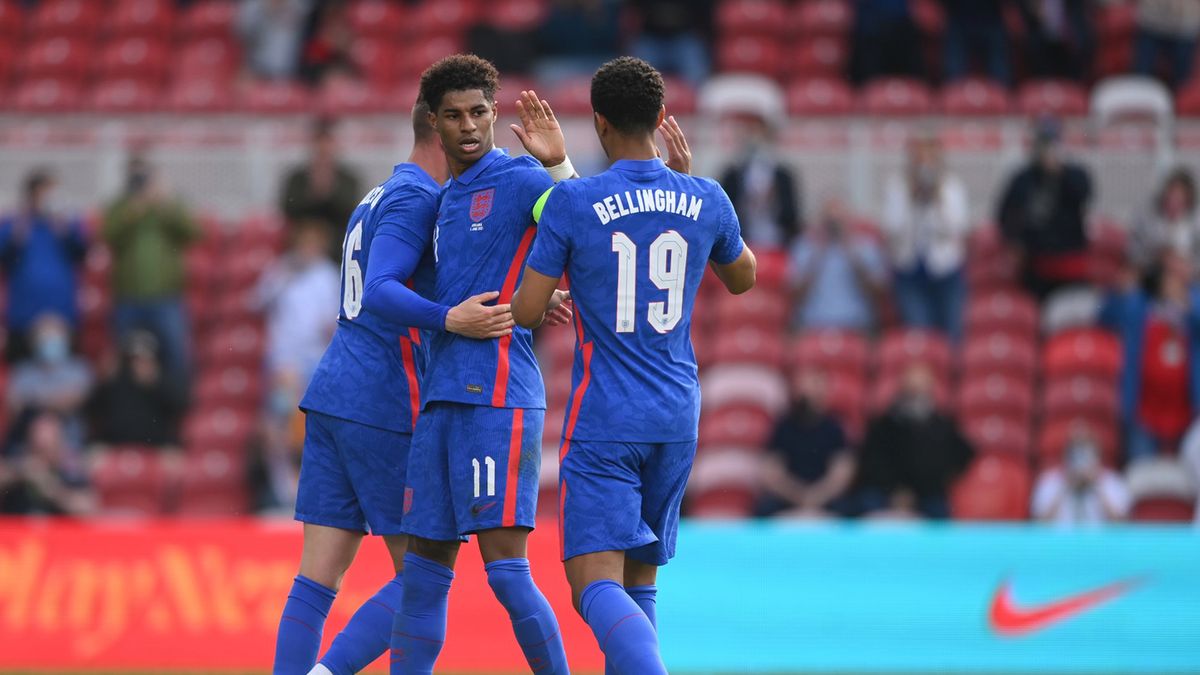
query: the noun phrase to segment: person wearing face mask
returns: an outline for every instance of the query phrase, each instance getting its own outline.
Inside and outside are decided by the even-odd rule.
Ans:
[[[801,232],[800,215],[802,211],[794,171],[780,161],[773,147],[776,141],[770,123],[760,115],[747,113],[735,118],[741,137],[739,145],[743,148],[742,157],[726,169],[719,181],[731,199],[743,228],[743,235],[746,242],[757,249],[786,249]]]
[[[925,364],[912,364],[903,374],[901,386],[890,408],[869,422],[860,455],[860,467],[856,482],[860,510],[864,515],[903,518],[918,517],[944,519],[950,516],[948,493],[952,485],[968,466],[975,452],[952,418],[936,409],[934,374]]]
[[[29,350],[29,332],[35,318],[50,311],[61,316],[73,331],[79,322],[76,298],[79,284],[78,271],[86,253],[88,241],[81,219],[68,215],[57,203],[58,184],[54,175],[47,169],[37,169],[27,174],[24,184],[24,204],[20,210],[0,219],[0,262],[8,283],[8,304],[6,322],[8,332],[7,355],[11,363],[28,356]]]
[[[914,137],[908,145],[908,169],[906,175],[893,177],[887,185],[881,224],[889,245],[896,283],[895,290],[898,307],[903,321],[907,326],[940,330],[956,342],[961,336],[963,307],[967,291],[964,270],[966,241],[970,226],[966,191],[961,180],[945,171],[940,138],[931,133]]]
[[[1192,420],[1200,409],[1200,286],[1191,282],[1188,261],[1168,252],[1138,280],[1135,273],[1126,274],[1122,287],[1110,291],[1101,309],[1100,322],[1120,335],[1124,354],[1120,385],[1122,416],[1126,431],[1126,451],[1128,460],[1135,460],[1166,452],[1174,452]]]
[[[40,413],[51,412],[62,418],[66,434],[74,442],[81,442],[83,435],[81,409],[93,382],[92,373],[86,362],[71,353],[69,326],[64,318],[55,314],[43,314],[34,321],[30,331],[31,357],[16,364],[9,382],[6,397],[10,418],[14,420],[9,440],[19,443],[27,433],[29,422]]]
[[[1053,118],[1042,118],[1035,124],[1031,161],[1010,178],[999,205],[998,218],[1001,234],[1021,263],[1026,287],[1041,300],[1058,288],[1087,281],[1089,272],[1088,244],[1085,226],[1086,210],[1092,195],[1092,183],[1089,173],[1081,166],[1063,157],[1060,122]]]
[[[1132,500],[1127,486],[1119,474],[1101,464],[1099,453],[1094,442],[1085,431],[1080,431],[1065,450],[1062,465],[1048,469],[1039,476],[1033,492],[1031,512],[1034,519],[1063,527],[1092,526],[1108,522],[1123,520],[1128,516]]]
[[[1130,236],[1129,258],[1132,264],[1145,273],[1168,251],[1194,264],[1200,261],[1200,214],[1197,210],[1197,188],[1191,171],[1180,166],[1167,175],[1147,212],[1135,221]]]
[[[759,516],[822,517],[844,510],[841,501],[854,475],[855,464],[843,426],[827,409],[828,383],[825,374],[815,371],[804,371],[796,374],[793,385],[794,392],[792,406],[776,424],[763,461],[761,483],[763,492],[757,510]]]

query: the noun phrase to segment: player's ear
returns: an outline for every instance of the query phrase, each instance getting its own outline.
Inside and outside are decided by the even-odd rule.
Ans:
[[[593,114],[594,122],[594,126],[598,136],[603,137],[606,135],[608,127],[608,122],[602,114],[594,111]]]
[[[437,131],[437,127],[436,123],[437,119],[436,111],[431,110],[427,114],[427,118],[430,125],[435,131]]]
[[[661,104],[659,109],[655,125],[655,129],[661,127],[665,120],[666,112],[665,104]]]

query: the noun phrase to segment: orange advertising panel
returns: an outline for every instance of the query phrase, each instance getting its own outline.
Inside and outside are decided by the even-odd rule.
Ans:
[[[267,671],[270,667],[279,616],[298,563],[301,546],[300,524],[288,522],[231,521],[91,524],[0,520],[0,669],[197,670]],[[488,587],[476,546],[464,545],[451,594],[448,637],[438,670],[465,672],[521,672],[527,670],[506,615]],[[572,666],[579,671],[601,671],[604,664],[590,632],[574,611],[557,552],[556,524],[546,521],[531,537],[530,556],[535,577],[559,617]],[[369,538],[345,581],[325,627],[326,647],[360,604],[392,576],[390,561],[380,540]],[[379,660],[371,670],[386,672],[386,659]]]

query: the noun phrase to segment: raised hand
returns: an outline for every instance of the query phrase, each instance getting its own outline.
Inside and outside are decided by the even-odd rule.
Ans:
[[[659,131],[665,142],[667,150],[665,162],[668,167],[680,173],[690,174],[692,154],[683,131],[673,116],[668,116],[659,127]]]
[[[521,91],[521,97],[515,102],[521,125],[511,124],[511,128],[530,155],[537,159],[546,167],[557,166],[566,160],[567,154],[562,130],[548,102],[538,98],[535,91]]]
[[[496,338],[511,334],[514,325],[510,304],[490,305],[483,304],[496,300],[500,294],[495,290],[470,297],[449,311],[446,318],[446,331],[476,339],[485,339]]]
[[[573,317],[572,302],[569,291],[565,290],[555,290],[547,309],[543,324],[553,326],[569,324]]]

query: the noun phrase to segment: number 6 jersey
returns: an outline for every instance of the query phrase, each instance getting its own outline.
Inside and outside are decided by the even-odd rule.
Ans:
[[[553,278],[567,274],[574,303],[577,337],[572,394],[564,425],[564,437],[571,440],[655,443],[696,440],[701,397],[690,333],[694,300],[709,260],[725,265],[737,259],[743,248],[738,220],[728,196],[714,180],[683,175],[667,168],[660,159],[616,161],[610,169],[594,177],[566,181],[555,186],[541,204],[538,231],[528,261],[529,268]]]
[[[411,434],[419,407],[419,383],[425,363],[425,350],[417,330],[393,322],[361,306],[372,243],[378,237],[395,236],[419,250],[429,251],[440,188],[428,174],[414,163],[396,165],[392,177],[368,193],[356,208],[349,221],[343,246],[341,305],[333,338],[312,377],[299,408],[391,431]],[[410,281],[414,290],[427,298],[432,294],[434,270],[431,252],[423,256]]]

